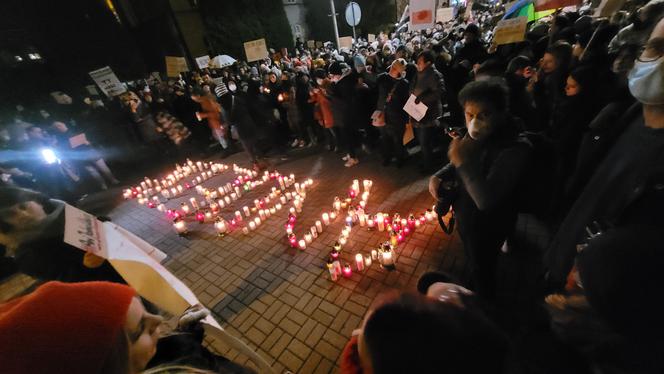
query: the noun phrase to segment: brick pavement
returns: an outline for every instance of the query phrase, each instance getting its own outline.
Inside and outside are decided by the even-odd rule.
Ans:
[[[397,248],[396,271],[382,270],[376,263],[363,272],[332,282],[325,267],[325,260],[342,227],[342,219],[337,219],[304,251],[290,248],[285,237],[284,225],[288,213],[284,208],[247,236],[238,231],[221,238],[215,235],[212,225],[189,223],[190,233],[187,237],[178,237],[162,213],[130,201],[120,205],[109,214],[114,221],[169,254],[164,264],[185,282],[214,313],[224,328],[244,340],[280,372],[287,369],[299,373],[327,373],[337,371],[341,352],[353,329],[358,327],[369,306],[381,293],[392,290],[413,290],[420,275],[427,271],[442,268],[462,276],[464,265],[459,238],[444,235],[433,222],[414,234]],[[344,168],[339,156],[329,153],[319,153],[283,163],[274,167],[283,174],[295,173],[296,180],[312,177],[315,182],[305,201],[296,226],[296,233],[302,233],[317,221],[323,211],[329,211],[334,197],[345,195],[353,179],[370,179],[374,181],[367,212],[381,211],[406,215],[411,212],[421,212],[432,203],[426,187],[429,179],[410,169],[382,168],[374,162],[362,163],[352,169]],[[344,261],[354,265],[353,257],[358,252],[367,253],[387,238],[386,232],[370,231],[359,227],[353,229],[341,255]],[[253,206],[253,200],[267,194],[273,184],[268,183],[244,195],[222,213],[228,218],[244,205]],[[232,171],[228,171],[204,183],[205,187],[221,186],[233,178]],[[246,358],[229,349],[224,354],[231,359],[252,366]],[[168,202],[167,207],[175,208],[190,195]],[[225,163],[242,162],[243,153],[226,159]]]

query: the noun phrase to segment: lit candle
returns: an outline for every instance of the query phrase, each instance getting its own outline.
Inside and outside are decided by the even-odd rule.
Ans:
[[[265,211],[261,209],[260,211],[259,209],[259,217],[264,220],[266,217],[266,213]]]
[[[211,211],[206,211],[205,214],[205,220],[209,222],[210,221],[211,221],[213,216]]]
[[[371,252],[371,259],[376,260],[377,260],[378,256],[378,253],[376,249],[372,249]]]
[[[337,274],[342,274],[342,269],[340,261],[338,259],[334,261],[333,262],[333,266]]]
[[[286,231],[287,235],[288,235],[292,234],[293,230],[293,226],[289,223],[287,224],[286,225]]]
[[[333,206],[336,211],[339,211],[341,208],[341,202],[339,198],[337,197],[335,197],[335,200]]]
[[[185,221],[181,219],[176,219],[173,224],[174,227],[176,231],[179,235],[183,235],[187,233],[187,225]]]
[[[371,255],[365,255],[364,258],[364,263],[367,268],[371,266],[372,264],[372,259]]]
[[[196,213],[196,219],[199,223],[200,224],[204,223],[205,219],[205,217],[204,213],[203,213],[199,211],[199,212]]]
[[[236,211],[235,213],[235,217],[238,222],[241,222],[242,220],[242,213],[241,215],[240,211]]]
[[[282,206],[280,203],[277,203],[275,206],[276,210],[281,210]]]
[[[350,228],[352,226],[353,220],[352,216],[347,216],[346,219],[346,226],[347,224]]]
[[[226,223],[224,220],[219,218],[215,223],[215,228],[219,236],[221,236],[225,234],[228,230]]]
[[[382,213],[378,213],[376,216],[376,222],[378,226],[379,231],[384,231],[385,227],[384,222],[384,218]]]
[[[295,214],[296,212],[295,208],[293,207],[292,206],[289,210],[289,211],[291,214]]]
[[[285,196],[283,194],[280,198],[280,200],[282,204],[286,204],[287,202],[287,200]]]
[[[433,220],[432,211],[429,209],[428,208],[425,214],[425,217],[427,222],[431,222]]]
[[[318,236],[318,232],[316,226],[312,226],[310,229],[311,234],[313,238],[317,238]]]
[[[259,218],[261,217],[255,217],[254,222],[256,226],[259,226],[262,222],[263,221]]]
[[[164,204],[159,204],[157,207],[158,210],[162,212],[164,212],[166,209]]]
[[[366,215],[364,214],[360,214],[359,217],[360,226],[363,227],[365,226],[366,222]]]
[[[337,281],[338,279],[338,274],[334,266],[334,265],[333,261],[329,260],[328,261],[326,265],[330,275],[330,279],[333,281]]]
[[[381,258],[381,262],[384,267],[393,267],[394,265],[394,261],[392,247],[389,245],[384,245],[382,254]]]
[[[276,209],[275,207],[271,207],[269,210],[269,213],[272,215],[276,213]]]
[[[339,239],[339,243],[342,245],[345,245],[347,241],[346,237],[345,236],[341,236]]]
[[[330,212],[329,215],[330,220],[336,220],[337,214],[337,213],[333,211],[334,212]]]
[[[357,271],[359,272],[363,271],[365,266],[364,262],[364,258],[362,254],[358,253],[355,257],[356,267]]]
[[[250,212],[249,208],[246,206],[244,206],[243,209],[243,211],[246,217],[249,217],[251,213]]]
[[[226,203],[226,205],[230,205],[231,203],[231,198],[229,196],[225,196],[224,199],[224,200]]]
[[[256,224],[252,221],[250,221],[248,225],[249,229],[252,231],[256,229]]]
[[[156,206],[154,202],[150,201],[147,204],[148,208],[155,208],[155,206]]]
[[[316,221],[315,226],[318,233],[322,233],[323,229],[323,227],[321,221]],[[329,223],[329,219],[328,217],[328,221]]]
[[[190,213],[190,208],[186,203],[182,203],[181,205],[181,209],[184,214],[187,215]]]
[[[371,188],[373,184],[374,183],[370,180],[363,180],[363,185],[365,192],[370,192]]]
[[[245,226],[242,230],[242,232],[244,235],[248,235],[249,231],[250,230],[246,227]]]
[[[365,209],[366,207],[366,202],[365,200],[361,200],[359,205],[363,208],[361,209]]]
[[[310,244],[311,243],[313,239],[311,234],[310,233],[306,233],[304,236],[304,238],[307,244]]]
[[[352,274],[352,270],[349,264],[345,264],[345,265],[343,269],[343,274],[346,278],[350,278]]]
[[[299,240],[298,244],[300,249],[302,250],[306,249],[306,244],[305,240]]]
[[[330,218],[328,213],[323,213],[322,216],[323,223],[326,225],[329,225],[330,223]]]
[[[374,220],[370,215],[367,219],[367,226],[369,230],[372,230],[374,228],[375,224],[375,222]]]

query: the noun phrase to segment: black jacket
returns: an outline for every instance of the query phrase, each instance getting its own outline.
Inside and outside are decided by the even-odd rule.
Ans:
[[[378,99],[376,106],[376,110],[384,111],[386,126],[404,126],[408,120],[408,115],[403,108],[409,96],[409,85],[407,79],[394,79],[387,73],[383,73],[378,76],[377,83],[379,92]]]
[[[411,93],[416,96],[418,100],[427,106],[427,111],[425,115],[419,123],[426,125],[434,124],[443,113],[443,102],[446,96],[446,91],[444,79],[441,73],[432,65],[422,72],[418,72],[411,83]]]

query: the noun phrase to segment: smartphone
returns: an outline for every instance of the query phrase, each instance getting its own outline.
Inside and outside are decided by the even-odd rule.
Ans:
[[[453,138],[463,138],[467,133],[467,128],[465,127],[448,127],[444,130],[446,134]]]

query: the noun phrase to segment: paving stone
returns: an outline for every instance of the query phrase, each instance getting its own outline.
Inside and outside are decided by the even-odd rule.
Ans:
[[[317,352],[331,361],[336,362],[337,359],[340,353],[342,348],[338,348],[330,344],[324,340],[320,340],[315,347],[316,352]]]
[[[288,346],[288,350],[293,353],[301,359],[304,360],[308,357],[312,350],[310,347],[304,344],[298,340],[293,338]]]
[[[279,358],[279,361],[283,363],[285,367],[289,369],[294,372],[298,372],[303,363],[303,360],[299,358],[293,353],[287,350],[285,350]]]

